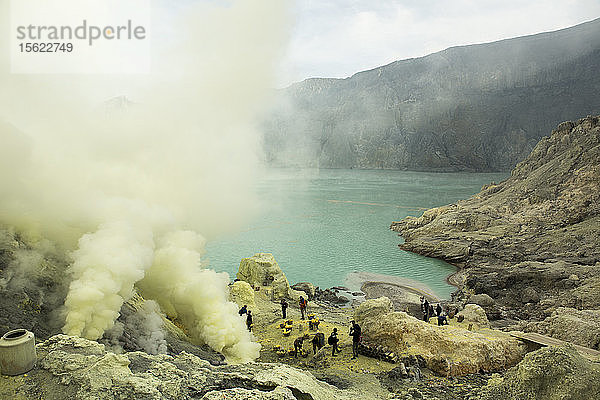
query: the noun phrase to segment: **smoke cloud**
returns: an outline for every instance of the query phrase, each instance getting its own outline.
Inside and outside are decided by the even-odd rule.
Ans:
[[[191,231],[179,231],[164,235],[155,253],[154,262],[138,286],[144,296],[157,300],[163,310],[171,317],[179,318],[189,330],[192,336],[198,338],[215,350],[223,353],[229,360],[241,362],[251,361],[259,356],[260,345],[252,342],[252,334],[246,330],[243,318],[238,315],[238,306],[228,301],[228,288],[229,278],[226,273],[217,273],[212,270],[199,268],[204,247],[204,238]]]
[[[112,352],[118,353],[122,353],[124,348],[137,351],[141,349],[149,354],[166,354],[168,347],[163,322],[158,304],[152,300],[144,300],[143,303],[136,308],[132,307],[121,309],[122,313],[119,318],[109,330],[105,331],[102,341]]]
[[[124,301],[132,297],[134,284],[144,277],[144,271],[152,264],[153,246],[151,231],[147,229],[136,229],[125,223],[103,224],[94,234],[85,234],[79,241],[79,248],[72,253],[74,262],[70,269],[73,279],[65,303],[68,313],[63,331],[70,335],[80,336],[95,340],[100,338],[105,330],[112,328]]]
[[[153,73],[148,75],[10,75],[5,41],[0,41],[0,168],[0,223],[17,227],[33,242],[49,238],[71,253],[70,286],[65,303],[64,332],[96,340],[113,327],[121,305],[131,297],[134,287],[139,286],[144,295],[157,301],[164,312],[181,320],[194,338],[225,354],[230,360],[247,361],[257,357],[259,347],[247,332],[234,304],[227,302],[228,276],[202,267],[203,239],[236,229],[258,208],[251,187],[260,164],[256,118],[270,100],[270,90],[287,37],[289,4],[276,0],[232,0],[220,5],[210,2],[182,8],[176,17],[170,8],[154,10],[157,37],[153,38]],[[0,0],[0,26],[7,26],[7,1]]]

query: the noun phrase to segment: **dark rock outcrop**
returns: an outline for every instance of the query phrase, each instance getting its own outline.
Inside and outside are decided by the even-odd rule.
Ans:
[[[568,29],[485,44],[455,47],[423,57],[399,61],[371,70],[360,72],[346,79],[309,79],[280,91],[281,103],[264,122],[266,158],[268,162],[275,165],[347,168],[375,168],[444,171],[507,171],[529,154],[540,138],[561,121],[580,118],[600,110],[600,18]]]
[[[68,263],[63,251],[59,251],[54,245],[44,240],[35,240],[25,237],[13,229],[0,226],[0,336],[12,329],[22,328],[32,331],[38,339],[45,339],[52,335],[60,332],[64,319],[60,313],[68,288],[68,280],[64,279]]]
[[[542,139],[529,156],[514,169],[510,178],[503,182],[485,186],[479,194],[458,203],[426,211],[420,218],[408,217],[390,226],[406,239],[400,248],[421,254],[446,260],[463,269],[451,280],[463,288],[460,296],[466,301],[473,294],[487,294],[495,300],[493,304],[484,305],[490,319],[517,320],[543,320],[559,307],[594,310],[600,308],[600,117],[589,117],[575,122],[562,122],[550,136]]]

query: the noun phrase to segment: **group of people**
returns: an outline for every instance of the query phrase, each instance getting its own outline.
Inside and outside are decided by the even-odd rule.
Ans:
[[[429,303],[427,299],[422,295],[420,299],[421,301],[421,310],[423,314],[423,320],[429,323],[429,319],[434,316],[437,316],[438,326],[447,325],[448,321],[446,315],[443,311],[443,309],[440,303],[438,303],[434,310],[433,305]]]
[[[303,296],[300,296],[300,298],[298,304],[300,309],[301,315],[301,319],[305,320],[305,318],[308,302]],[[283,319],[287,318],[287,309],[289,305],[285,298],[282,298],[280,302],[282,313],[282,317]]]
[[[359,345],[362,338],[362,331],[360,326],[355,321],[351,321],[352,325],[349,334],[353,339],[353,354],[352,359],[356,359],[358,356]],[[328,344],[332,346],[332,356],[334,357],[341,352],[339,346],[338,329],[334,327],[328,338]],[[313,348],[313,355],[324,346],[324,334],[321,332],[317,332],[314,336],[311,341]],[[305,339],[308,339],[308,334],[303,336],[299,337],[294,341],[295,357],[300,353]]]
[[[239,311],[239,315],[242,316],[246,313],[246,323],[248,331],[252,332],[253,320],[253,319],[251,311],[247,309],[248,305],[243,305],[243,306]]]
[[[352,344],[353,355],[352,359],[356,359],[358,356],[359,345],[362,339],[362,331],[360,326],[353,320],[351,323],[349,334],[352,338]],[[328,338],[328,344],[332,346],[332,356],[336,356],[336,354],[341,352],[338,345],[339,341],[337,328],[333,328],[333,330]],[[311,341],[313,348],[313,355],[324,346],[324,334],[318,331],[314,336]],[[243,305],[238,312],[240,316],[246,315],[246,323],[248,331],[252,331],[253,321],[252,314],[247,305]],[[297,357],[303,346],[304,340],[308,339],[309,335],[304,335],[294,340],[295,357]],[[299,306],[301,314],[301,318],[305,319],[308,302],[302,295],[299,300]],[[289,305],[286,299],[281,299],[280,303],[282,312],[282,317],[287,319],[287,309]]]
[[[251,311],[247,309],[248,305],[243,305],[239,311],[239,315],[242,316],[246,313],[246,323],[248,331],[252,331],[253,319]],[[299,305],[301,313],[301,318],[305,320],[305,315],[308,302],[302,295],[299,301]],[[281,299],[281,303],[280,301],[282,312],[283,319],[287,318],[287,309],[289,305],[285,299]]]

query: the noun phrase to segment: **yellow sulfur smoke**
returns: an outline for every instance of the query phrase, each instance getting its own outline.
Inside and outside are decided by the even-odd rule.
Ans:
[[[253,342],[251,333],[247,331],[243,319],[237,314],[238,306],[228,301],[228,288],[229,278],[226,273],[217,273],[212,270],[200,268],[204,239],[192,231],[179,231],[167,234],[161,240],[155,254],[154,262],[147,272],[145,278],[137,285],[144,296],[156,300],[164,311],[170,316],[177,318],[189,329],[192,336],[207,344],[212,348],[223,353],[231,362],[246,362],[259,357],[260,345]]]
[[[102,224],[96,233],[83,235],[79,241],[79,248],[73,254],[75,261],[70,269],[74,280],[71,284],[65,303],[68,312],[63,330],[66,334],[79,336],[94,340],[99,339],[106,330],[112,327],[124,302],[132,296],[134,284],[144,277],[144,271],[151,265],[154,246],[151,233],[146,230],[138,230],[125,222]]]
[[[252,185],[259,169],[257,119],[268,105],[278,60],[287,41],[289,2],[278,0],[234,0],[221,3],[201,1],[176,8],[170,1],[154,1],[153,72],[147,75],[11,75],[6,36],[0,34],[0,179],[0,223],[14,226],[35,240],[46,237],[71,252],[70,289],[65,302],[65,332],[96,339],[113,326],[121,305],[131,296],[132,290],[139,283],[147,297],[156,299],[165,312],[179,317],[197,339],[226,354],[230,360],[247,361],[257,356],[259,346],[252,342],[232,303],[226,302],[228,277],[200,267],[201,245],[198,232],[209,238],[221,233],[238,229],[256,209]],[[7,0],[0,0],[0,27],[9,26]],[[105,101],[124,94],[129,101]]]

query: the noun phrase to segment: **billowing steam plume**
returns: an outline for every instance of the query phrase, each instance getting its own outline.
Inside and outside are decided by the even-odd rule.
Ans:
[[[7,58],[0,58],[0,179],[0,223],[16,226],[34,240],[48,237],[71,252],[70,287],[65,303],[64,332],[96,340],[113,327],[121,306],[137,286],[146,298],[156,300],[164,312],[182,321],[192,336],[226,355],[230,360],[247,361],[257,357],[259,347],[248,333],[233,304],[227,302],[227,276],[201,267],[204,238],[236,229],[256,208],[251,187],[258,164],[258,142],[254,123],[268,100],[277,60],[285,46],[288,23],[287,2],[276,0],[235,0],[221,5],[204,1],[195,9],[184,8],[185,19],[169,21],[169,38],[154,37],[155,61],[152,74],[127,76],[11,75]],[[102,101],[125,93],[134,103],[126,110],[107,114]],[[0,20],[8,15],[6,0],[0,0]],[[0,54],[7,54],[5,41],[0,37]],[[157,21],[165,17],[164,10],[156,10]]]
[[[191,331],[193,336],[199,338],[216,350],[224,353],[230,360],[241,361],[248,361],[258,356],[260,345],[251,342],[251,334],[246,330],[242,320],[237,313],[237,305],[227,301],[227,287],[229,279],[226,273],[217,273],[211,270],[198,268],[204,244],[204,239],[192,231],[180,231],[171,233],[163,237],[155,253],[154,263],[139,285],[143,295],[157,300],[166,313],[181,320]]]
[[[66,317],[66,323],[63,329],[65,333],[96,340],[100,338],[104,331],[111,328],[118,316],[123,302],[132,296],[134,284],[144,277],[144,271],[152,264],[153,246],[151,230],[137,230],[125,223],[102,224],[94,234],[85,234],[79,241],[79,247],[73,254],[74,262],[71,268],[73,279],[65,304],[69,312]]]

